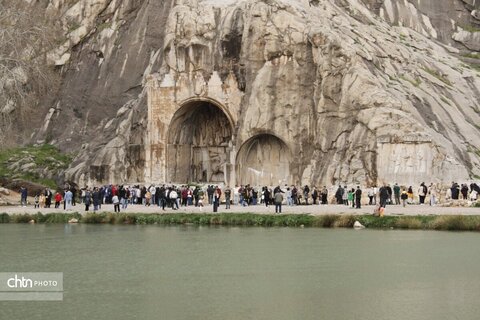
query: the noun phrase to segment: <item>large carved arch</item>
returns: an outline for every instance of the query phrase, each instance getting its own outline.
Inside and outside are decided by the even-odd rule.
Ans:
[[[240,105],[243,94],[239,89],[235,76],[231,72],[222,82],[217,72],[213,72],[207,81],[203,77],[201,72],[179,73],[173,71],[162,76],[155,74],[149,76],[146,86],[148,91],[148,120],[146,136],[145,171],[145,180],[149,183],[181,183],[198,181],[219,183],[223,182],[231,185],[235,185],[235,147],[232,142],[233,130],[237,124]],[[214,137],[209,133],[214,127],[223,132],[220,138]]]
[[[236,170],[237,183],[244,185],[248,184],[256,186],[265,185],[269,186],[289,184],[293,183],[290,168],[292,158],[291,153],[286,143],[276,136],[268,133],[264,133],[254,136],[243,143],[238,152],[236,161],[237,165]]]
[[[232,149],[233,122],[222,106],[211,99],[197,99],[186,100],[172,117],[167,137],[167,181],[182,183],[192,182],[219,183],[225,183],[229,180],[227,175],[230,167],[230,153]]]

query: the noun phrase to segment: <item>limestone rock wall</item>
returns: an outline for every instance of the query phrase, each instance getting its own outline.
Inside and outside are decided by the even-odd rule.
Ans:
[[[480,43],[479,39],[480,33],[471,31],[479,29],[480,25],[480,15],[478,14],[480,7],[480,2],[472,0],[432,1],[408,0],[364,0],[367,6],[382,18],[391,24],[410,28],[426,36],[440,41],[446,44],[460,48],[465,48],[478,51]]]
[[[468,4],[456,1],[424,1],[288,0],[242,1],[182,0],[158,2],[142,1],[92,1],[88,19],[81,23],[89,31],[70,51],[60,52],[55,60],[66,68],[64,88],[49,118],[50,123],[37,138],[50,134],[62,146],[73,149],[83,143],[83,149],[72,167],[66,172],[67,178],[81,183],[145,181],[145,140],[147,128],[147,75],[154,74],[161,80],[169,75],[198,74],[208,81],[215,71],[223,83],[233,74],[239,90],[243,92],[235,118],[234,145],[237,151],[251,139],[260,134],[273,135],[286,145],[291,155],[289,170],[291,182],[313,184],[397,182],[407,184],[429,181],[449,183],[453,180],[467,180],[480,175],[480,101],[480,74],[453,55],[456,42],[471,49],[477,44],[474,31],[470,39],[452,42],[463,20],[474,19],[478,5],[472,1]],[[448,23],[440,13],[454,10],[457,16]]]
[[[45,124],[34,137],[35,141],[46,141],[60,146],[64,150],[79,154],[65,177],[69,180],[85,183],[91,181],[90,177],[94,177],[98,181],[109,181],[115,177],[115,181],[122,181],[128,178],[138,181],[143,180],[144,170],[144,142],[146,125],[146,95],[144,91],[147,76],[161,65],[162,58],[159,54],[163,48],[165,26],[173,1],[113,0],[85,0],[77,1],[50,1],[49,10],[64,22],[67,41],[56,51],[50,53],[50,57],[61,71],[64,77],[62,89],[45,119]]]

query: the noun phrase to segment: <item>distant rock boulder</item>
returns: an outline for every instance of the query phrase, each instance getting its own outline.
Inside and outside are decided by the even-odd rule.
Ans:
[[[6,192],[10,192],[10,190],[15,190],[18,192],[22,186],[27,188],[28,194],[30,196],[34,196],[41,193],[45,190],[46,186],[44,186],[44,185],[21,179],[12,179],[14,180],[6,179],[2,179],[2,184],[6,187],[2,188],[8,191]],[[8,195],[10,194],[3,193],[0,188],[0,194]]]
[[[360,221],[355,221],[354,226],[353,225],[354,229],[363,229],[366,227],[359,222]]]
[[[10,195],[10,190],[6,189],[8,188],[0,187],[0,194],[3,195],[8,195],[6,196]]]
[[[75,218],[72,218],[67,222],[71,224],[78,223],[79,221],[79,220]]]

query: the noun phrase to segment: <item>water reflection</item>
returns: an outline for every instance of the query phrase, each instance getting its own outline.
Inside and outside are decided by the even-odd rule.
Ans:
[[[279,228],[259,228],[186,226],[76,225],[0,225],[0,271],[64,271],[65,285],[65,301],[60,303],[22,303],[0,302],[0,319],[65,319],[66,313],[81,319],[149,319],[161,317],[168,319],[477,319],[480,309],[476,300],[480,292],[480,278],[477,274],[480,263],[480,236],[475,233],[457,233],[422,231],[368,231]]]

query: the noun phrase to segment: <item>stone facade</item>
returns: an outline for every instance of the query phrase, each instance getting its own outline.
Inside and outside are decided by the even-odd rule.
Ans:
[[[201,182],[229,185],[233,186],[239,184],[266,185],[293,183],[293,179],[289,172],[291,164],[291,154],[288,146],[276,136],[264,132],[248,138],[240,146],[234,134],[238,124],[241,100],[244,94],[239,90],[235,75],[230,72],[223,83],[215,71],[208,80],[204,79],[201,73],[166,74],[162,80],[156,75],[151,75],[146,85],[148,89],[148,124],[146,154],[145,180],[150,183],[165,181],[176,183]]]
[[[147,82],[148,92],[148,135],[146,151],[146,180],[150,182],[159,181],[168,181],[185,183],[195,181],[222,183],[228,184],[235,182],[235,163],[236,153],[233,132],[237,124],[240,102],[243,93],[239,89],[234,75],[230,73],[225,82],[221,81],[217,73],[213,73],[208,81],[204,79],[201,73],[179,74],[170,73],[165,75],[162,81],[152,75]],[[202,115],[208,116],[203,119]]]

